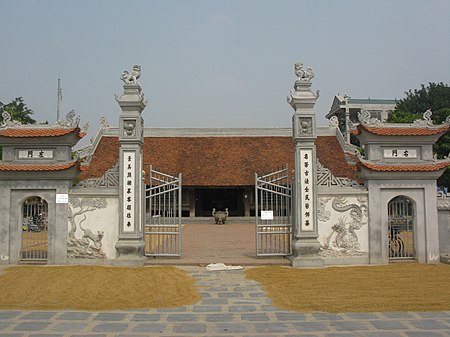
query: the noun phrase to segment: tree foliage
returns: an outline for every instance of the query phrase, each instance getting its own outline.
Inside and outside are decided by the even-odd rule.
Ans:
[[[405,91],[406,97],[398,101],[395,108],[395,112],[399,112],[399,111],[422,115],[426,110],[430,109],[434,113],[443,108],[450,108],[450,87],[442,82],[438,83],[430,83],[426,87],[422,84],[420,89],[416,89],[412,92],[411,88],[407,93]]]
[[[432,120],[435,125],[442,124],[450,114],[450,87],[446,84],[442,83],[430,83],[426,86],[422,84],[420,89],[405,91],[406,97],[398,101],[393,113],[389,117],[387,121],[393,123],[411,123],[416,119],[420,119],[423,113],[428,109],[432,111]],[[450,149],[450,133],[448,132],[439,138],[434,147],[434,151],[438,158],[441,159],[449,155]],[[438,185],[450,187],[450,171],[448,168],[438,181]]]
[[[416,114],[404,111],[395,111],[388,116],[387,122],[392,123],[411,123],[415,121],[415,120],[419,118],[420,117]]]
[[[10,115],[12,120],[18,121],[23,124],[34,124],[37,122],[30,116],[34,112],[29,108],[28,108],[24,102],[22,97],[18,97],[9,103],[5,104],[0,101],[0,122],[3,122],[3,118],[2,113],[7,111]]]

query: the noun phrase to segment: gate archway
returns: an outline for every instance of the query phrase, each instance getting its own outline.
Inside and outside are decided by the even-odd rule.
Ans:
[[[388,233],[389,255],[389,259],[415,259],[414,244],[414,201],[405,196],[397,196],[388,203]]]
[[[46,261],[48,257],[48,204],[46,200],[38,196],[32,196],[23,201],[22,205],[21,230],[22,233],[21,238],[21,244],[20,259],[23,261]]]

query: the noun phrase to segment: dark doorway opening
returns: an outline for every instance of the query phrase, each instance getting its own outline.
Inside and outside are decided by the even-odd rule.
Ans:
[[[245,188],[198,188],[195,190],[196,208],[196,216],[211,216],[213,208],[220,211],[224,211],[228,207],[229,216],[245,216],[244,203],[244,196]]]

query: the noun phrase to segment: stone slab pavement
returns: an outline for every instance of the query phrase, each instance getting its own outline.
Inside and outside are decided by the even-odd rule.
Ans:
[[[200,267],[180,267],[195,277],[203,298],[193,305],[173,308],[102,312],[93,312],[66,310],[60,311],[0,311],[0,337],[80,337],[85,336],[108,337],[135,337],[150,336],[171,337],[182,336],[186,337],[197,336],[276,337],[311,336],[318,337],[346,337],[350,336],[373,337],[435,337],[450,336],[450,311],[442,312],[394,312],[352,313],[302,313],[285,311],[274,307],[258,282],[246,279],[243,271],[229,271],[209,272]]]

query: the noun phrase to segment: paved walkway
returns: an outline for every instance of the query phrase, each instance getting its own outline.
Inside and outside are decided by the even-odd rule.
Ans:
[[[273,307],[259,284],[245,278],[243,271],[208,272],[202,267],[182,267],[197,279],[197,284],[200,288],[203,300],[193,305],[168,309],[151,309],[127,311],[99,312],[64,311],[0,311],[0,337],[12,336],[35,337],[78,337],[85,336],[108,337],[132,337],[153,336],[168,337],[182,336],[186,337],[197,336],[217,337],[222,336],[255,337],[271,336],[282,337],[305,336],[338,337],[356,336],[367,337],[435,337],[450,336],[450,312],[347,313],[338,314],[322,313],[300,313],[284,311]]]

